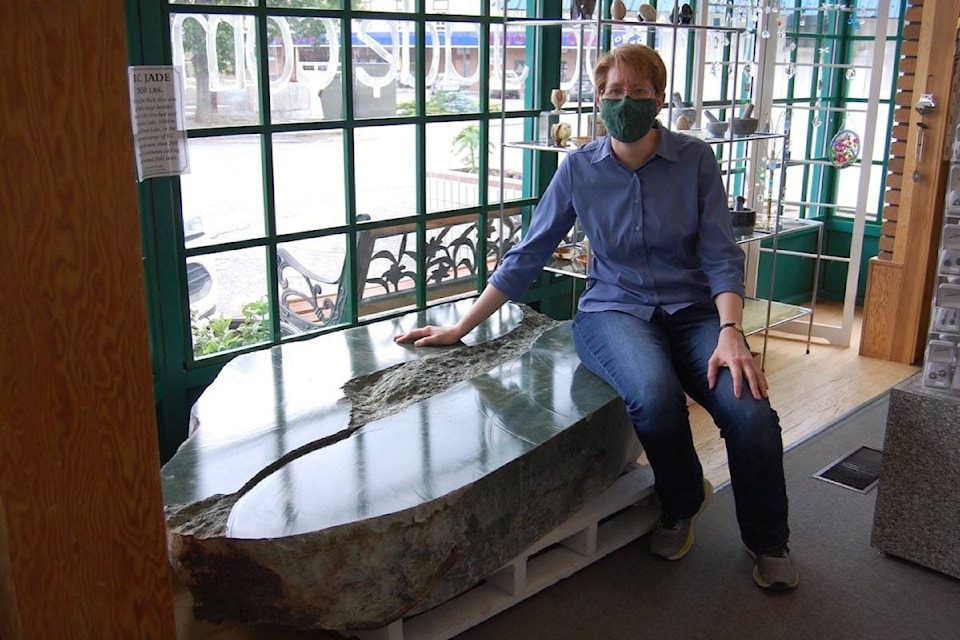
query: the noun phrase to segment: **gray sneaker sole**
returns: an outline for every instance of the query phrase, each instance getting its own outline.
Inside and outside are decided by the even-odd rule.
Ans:
[[[671,561],[678,560],[685,556],[692,547],[695,539],[695,525],[696,521],[712,500],[714,489],[711,483],[704,476],[703,480],[704,490],[704,499],[698,510],[690,519],[690,523],[687,536],[680,548],[673,553],[661,552],[651,549],[653,554]]]
[[[795,589],[799,584],[800,580],[799,573],[793,565],[791,561],[787,560],[792,576],[785,575],[781,578],[772,580],[762,575],[756,553],[747,548],[748,553],[754,560],[754,566],[752,574],[755,583],[761,588],[769,591],[784,592]]]

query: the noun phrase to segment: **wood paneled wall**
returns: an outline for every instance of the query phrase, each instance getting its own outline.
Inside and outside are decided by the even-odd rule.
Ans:
[[[930,299],[938,247],[948,164],[946,158],[947,139],[953,139],[953,131],[948,131],[951,120],[955,47],[960,6],[957,0],[914,0],[907,11],[897,89],[882,227],[878,256],[870,260],[859,354],[910,364],[922,359],[929,319]],[[932,93],[938,103],[934,112],[923,116],[915,109],[921,93]],[[921,124],[925,124],[922,159],[918,164],[918,142]]]
[[[3,270],[0,279],[0,636],[3,640],[175,638],[171,588],[166,550],[144,292],[126,74],[126,49],[123,0],[47,0],[3,0],[0,12],[0,261]]]

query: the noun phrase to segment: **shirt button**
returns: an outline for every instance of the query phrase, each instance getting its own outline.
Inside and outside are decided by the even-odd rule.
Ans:
[[[640,226],[638,225],[634,227],[635,231],[640,231]]]

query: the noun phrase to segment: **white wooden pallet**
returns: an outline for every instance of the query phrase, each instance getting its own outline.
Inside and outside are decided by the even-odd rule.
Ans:
[[[616,480],[612,486],[592,500],[563,524],[545,536],[476,587],[430,610],[412,617],[400,619],[380,629],[345,631],[345,635],[363,640],[446,640],[486,620],[567,577],[651,531],[659,515],[659,508],[652,499],[654,480],[649,465],[636,466]]]

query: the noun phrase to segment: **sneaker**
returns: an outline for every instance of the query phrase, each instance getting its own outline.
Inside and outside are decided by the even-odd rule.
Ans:
[[[704,491],[704,498],[696,513],[686,518],[678,518],[666,513],[661,514],[660,524],[653,531],[651,539],[651,552],[668,560],[677,560],[683,557],[690,549],[694,541],[694,526],[697,519],[709,503],[713,494],[713,486],[705,477],[703,481]]]
[[[789,550],[786,545],[767,553],[755,553],[750,550],[750,555],[754,558],[755,562],[753,577],[757,585],[765,589],[776,591],[786,591],[797,587],[799,583],[799,573],[790,556]]]

